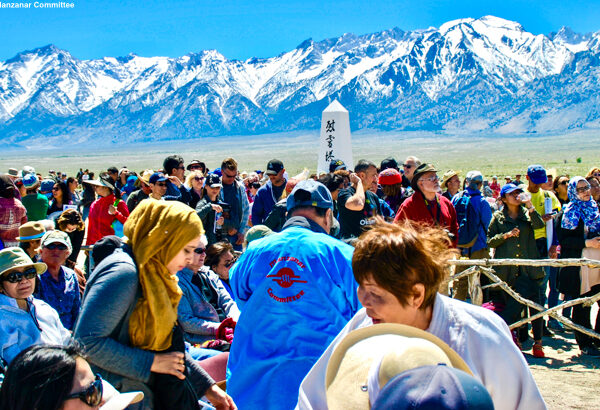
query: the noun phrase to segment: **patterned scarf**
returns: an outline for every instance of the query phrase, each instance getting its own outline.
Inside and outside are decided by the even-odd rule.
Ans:
[[[129,334],[132,345],[146,350],[163,351],[171,347],[173,327],[177,319],[177,309],[182,293],[178,285],[177,277],[168,271],[167,265],[184,247],[188,242],[204,233],[201,221],[193,209],[177,201],[162,201],[146,200],[141,202],[130,215],[124,227],[124,233],[133,251],[138,268],[142,296],[138,301],[129,319]]]
[[[578,197],[577,188],[577,184],[581,181],[587,182],[582,176],[577,176],[570,179],[568,186],[568,196],[570,201],[564,208],[564,212],[561,227],[565,229],[573,230],[576,229],[580,219],[582,219],[586,227],[592,232],[596,232],[600,231],[600,214],[597,203],[591,198],[587,201],[583,201]]]

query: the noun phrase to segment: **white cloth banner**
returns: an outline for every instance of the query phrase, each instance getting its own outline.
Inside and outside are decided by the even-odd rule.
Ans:
[[[336,99],[322,112],[322,121],[320,133],[320,144],[317,168],[319,174],[329,172],[329,165],[332,159],[341,159],[346,165],[347,169],[353,169],[352,149],[349,119],[349,113]]]

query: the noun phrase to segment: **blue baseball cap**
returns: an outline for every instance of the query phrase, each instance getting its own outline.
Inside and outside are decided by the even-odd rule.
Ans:
[[[481,382],[461,370],[441,364],[418,367],[405,371],[392,378],[381,390],[371,409],[489,409],[494,409],[492,398]]]
[[[346,164],[340,159],[334,159],[330,162],[329,167],[329,172],[332,173],[340,169],[345,170],[347,169]]]
[[[167,180],[168,178],[161,172],[156,172],[152,174],[149,179],[149,183],[154,184],[158,182],[162,182]]]
[[[296,207],[305,206],[310,206],[319,208],[332,209],[333,207],[333,200],[330,192],[323,184],[312,179],[309,179],[298,182],[298,183],[287,198],[287,210],[289,211]]]
[[[523,191],[523,189],[516,185],[512,183],[511,183],[504,185],[501,189],[500,196],[503,197],[508,194],[517,190]]]
[[[539,165],[535,164],[537,165],[530,165],[527,170],[527,175],[531,181],[535,184],[543,184],[547,182],[547,176],[546,171],[543,166]]]

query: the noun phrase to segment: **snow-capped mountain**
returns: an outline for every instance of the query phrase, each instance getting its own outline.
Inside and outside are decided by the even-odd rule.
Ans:
[[[52,45],[21,53],[0,64],[0,132],[7,143],[17,144],[100,141],[104,142],[171,139],[227,134],[238,134],[318,128],[321,112],[335,97],[351,112],[352,128],[446,130],[472,132],[476,131],[510,133],[558,131],[586,127],[600,127],[600,32],[579,35],[567,27],[548,35],[535,35],[526,31],[519,23],[491,16],[476,19],[468,18],[447,22],[440,27],[406,32],[398,28],[361,36],[350,34],[317,42],[306,40],[295,49],[268,59],[229,60],[213,49],[176,58],[130,56],[92,60],[80,60]]]

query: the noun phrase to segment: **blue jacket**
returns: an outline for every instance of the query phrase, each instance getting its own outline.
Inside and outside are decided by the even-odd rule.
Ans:
[[[8,363],[21,351],[32,345],[40,343],[61,345],[67,343],[70,338],[70,333],[63,326],[56,311],[49,305],[43,301],[30,296],[27,300],[29,312],[23,310],[18,307],[16,299],[0,293],[0,359]]]
[[[482,195],[480,191],[467,187],[467,189],[456,194],[452,199],[453,206],[457,202],[459,197],[466,191],[466,194],[471,196],[470,202],[474,208],[479,218],[479,233],[476,242],[470,249],[471,252],[487,248],[487,233],[492,217],[492,211],[490,206],[486,199]],[[460,251],[464,254],[468,254],[469,249],[463,249]]]
[[[299,387],[302,380],[333,339],[360,307],[357,297],[357,284],[353,276],[351,265],[352,247],[326,234],[324,230],[312,220],[297,216],[289,219],[281,232],[252,242],[230,272],[230,281],[238,306],[242,312],[237,325],[228,363],[227,390],[240,409],[262,408],[267,409],[293,409],[297,401]]]
[[[184,203],[188,205],[191,199],[191,195],[186,187],[182,184],[179,188],[175,185],[169,180],[166,181],[167,189],[165,194],[163,197],[164,200],[175,200]]]
[[[191,343],[202,343],[208,340],[215,339],[216,332],[222,320],[215,308],[211,305],[197,285],[191,282],[194,274],[190,269],[184,268],[182,271],[178,272],[179,284],[183,294],[178,307],[178,319],[185,333],[185,339]],[[220,278],[207,267],[204,267],[198,274],[206,275],[212,287],[217,291],[218,297],[218,305],[228,317],[232,317],[236,322],[239,318],[240,313],[235,303],[221,283]]]
[[[254,225],[263,224],[273,209],[275,205],[281,198],[275,198],[274,196],[272,183],[269,181],[258,190],[252,206],[252,224]],[[285,192],[285,184],[283,188]]]

